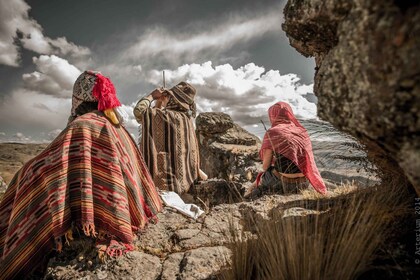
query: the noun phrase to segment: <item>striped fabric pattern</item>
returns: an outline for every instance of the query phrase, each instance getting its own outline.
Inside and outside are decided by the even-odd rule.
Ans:
[[[135,231],[144,227],[162,208],[161,201],[143,159],[132,138],[124,128],[113,126],[102,113],[96,111],[79,117],[68,125],[63,131],[43,152],[23,166],[13,178],[0,204],[0,277],[6,279],[23,279],[56,245],[55,241],[63,236],[73,225],[88,230],[88,234],[103,232],[123,243],[129,244],[133,242]]]
[[[140,147],[155,184],[157,188],[164,190],[174,191],[180,194],[188,191],[198,177],[199,167],[199,150],[194,128],[191,118],[184,113],[171,110],[164,110],[152,108],[148,108],[144,110],[142,118],[142,127]]]

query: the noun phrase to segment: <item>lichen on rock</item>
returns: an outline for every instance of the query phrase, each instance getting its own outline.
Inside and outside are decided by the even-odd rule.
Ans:
[[[367,145],[368,149],[372,151],[369,155],[376,164],[387,173],[401,181],[406,177],[420,195],[420,54],[420,3],[415,1],[398,1],[388,0],[384,1],[364,0],[349,1],[343,0],[289,0],[284,10],[285,20],[282,26],[290,40],[290,44],[305,56],[314,56],[316,63],[314,91],[318,98],[318,111],[321,118],[330,122],[336,127],[353,135]]]
[[[258,158],[258,154],[261,142],[259,138],[242,128],[232,120],[230,116],[224,113],[212,112],[206,112],[199,115],[196,120],[197,139],[199,143],[201,167],[210,178],[218,178],[230,181],[243,182],[252,180],[256,175],[259,168]]]

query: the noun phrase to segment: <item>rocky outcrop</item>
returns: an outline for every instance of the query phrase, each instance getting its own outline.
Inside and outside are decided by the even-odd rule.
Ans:
[[[420,28],[420,2],[416,1],[332,0],[289,0],[284,10],[285,20],[282,26],[290,40],[290,44],[305,56],[314,56],[316,62],[314,91],[318,98],[318,111],[321,118],[330,122],[336,127],[353,135],[367,145],[372,159],[386,172],[393,171],[392,176],[404,174],[420,195]]]
[[[261,141],[254,135],[250,133],[232,121],[231,117],[224,113],[211,112],[207,113],[201,113],[196,119],[196,126],[197,136],[199,143],[201,167],[206,174],[211,178],[219,178],[231,181],[242,182],[249,181],[254,179],[259,169],[258,154]]]
[[[158,223],[148,225],[136,243],[136,250],[117,258],[107,260],[105,264],[101,264],[98,260],[93,242],[86,237],[82,239],[78,238],[70,243],[70,247],[66,246],[65,252],[50,259],[45,279],[169,279],[211,279],[230,264],[231,252],[229,248],[232,241],[232,231],[246,230],[252,235],[253,227],[245,222],[251,220],[271,219],[275,210],[286,209],[287,216],[305,216],[314,214],[311,208],[315,208],[318,203],[314,200],[304,200],[302,195],[295,195],[285,196],[275,195],[263,197],[257,201],[218,205],[214,207],[206,214],[195,221],[167,208],[158,214]]]

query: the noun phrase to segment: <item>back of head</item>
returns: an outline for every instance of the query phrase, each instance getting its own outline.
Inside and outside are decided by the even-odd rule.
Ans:
[[[120,106],[122,106],[116,95],[115,87],[109,78],[102,75],[97,71],[92,71],[85,71],[79,75],[74,84],[73,89],[72,104],[71,115],[69,119],[69,122],[76,118],[76,117],[95,110],[99,110],[102,111]]]
[[[274,126],[281,123],[292,123],[298,126],[302,127],[294,115],[291,107],[288,103],[284,102],[277,102],[269,108],[268,112],[269,116],[272,126]]]

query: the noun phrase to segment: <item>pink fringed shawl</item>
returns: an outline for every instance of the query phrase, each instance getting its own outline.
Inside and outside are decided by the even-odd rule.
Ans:
[[[269,116],[272,126],[265,135],[261,146],[260,155],[262,160],[263,149],[269,149],[281,154],[296,164],[296,165],[309,181],[316,191],[322,194],[326,194],[326,188],[315,163],[312,149],[312,145],[308,134],[306,130],[295,117],[290,106],[286,103],[282,102],[278,102],[269,108]]]

